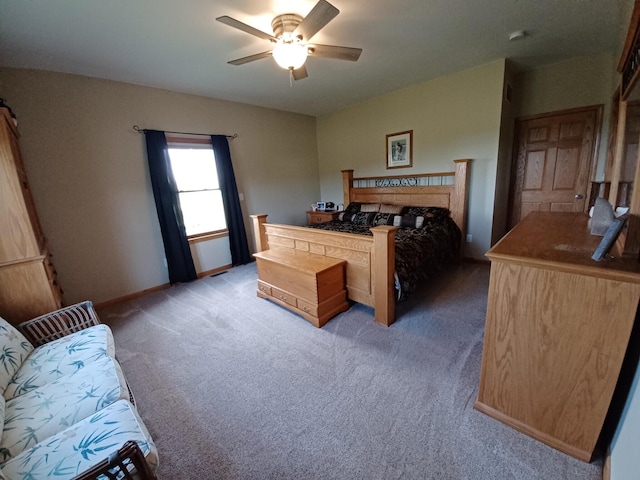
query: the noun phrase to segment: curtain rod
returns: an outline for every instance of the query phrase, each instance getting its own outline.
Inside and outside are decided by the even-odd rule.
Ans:
[[[211,136],[211,134],[193,133],[183,132],[169,131],[165,131],[165,133],[176,134],[184,135],[205,136]],[[142,129],[137,125],[133,125],[133,129],[139,133],[145,133],[146,129]],[[228,138],[229,138],[233,139],[238,137],[238,136],[237,132],[232,135],[224,135]]]

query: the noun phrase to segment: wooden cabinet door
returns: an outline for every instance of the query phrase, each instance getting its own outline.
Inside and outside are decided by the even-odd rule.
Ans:
[[[513,182],[511,192],[511,210],[509,218],[510,227],[514,226],[532,211],[557,212],[578,212],[585,211],[587,199],[588,182],[595,155],[595,147],[598,141],[601,106],[582,110],[562,112],[519,120],[516,126],[516,143]]]
[[[46,258],[35,258],[35,259],[3,266],[0,270],[0,316],[15,325],[48,312],[53,311],[61,307],[60,293],[57,286],[53,284],[55,280],[50,278],[46,270]]]
[[[15,131],[10,117],[0,109],[0,263],[9,262],[40,255],[40,246],[37,239],[37,232],[34,228],[35,211],[29,212],[29,206],[25,200],[25,192],[29,193],[26,186],[26,178],[21,177],[22,165],[20,160]]]

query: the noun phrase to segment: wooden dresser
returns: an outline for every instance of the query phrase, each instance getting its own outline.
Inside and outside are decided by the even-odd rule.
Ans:
[[[62,295],[38,219],[26,176],[18,144],[18,132],[7,109],[0,108],[0,306],[0,316],[15,324],[57,309],[62,305]]]
[[[640,297],[640,265],[636,259],[609,258],[597,263],[590,258],[602,237],[590,235],[587,215],[582,213],[551,213],[533,212],[522,221],[486,254],[492,261],[479,393],[475,408],[508,425],[578,459],[590,462],[611,401],[632,330]]]
[[[298,314],[317,327],[321,327],[334,316],[348,309],[349,305],[346,299],[345,278],[345,261],[300,251],[270,249],[255,254],[258,273],[258,296],[269,299]]]

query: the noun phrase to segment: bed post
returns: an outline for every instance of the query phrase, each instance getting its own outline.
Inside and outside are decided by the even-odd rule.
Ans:
[[[354,170],[352,169],[350,170],[342,170],[343,186],[343,196],[345,209],[351,201],[350,192],[353,185],[353,174]]]
[[[268,245],[267,238],[264,225],[266,222],[267,214],[260,214],[258,215],[250,215],[253,224],[253,228],[255,243],[255,249],[256,253],[268,249]]]
[[[460,254],[460,259],[462,259],[466,234],[467,212],[467,198],[469,181],[468,174],[468,165],[472,159],[460,159],[455,161],[455,180],[454,191],[450,201],[450,209],[452,218],[460,229],[462,234]]]
[[[395,321],[395,299],[394,290],[395,252],[395,233],[396,227],[388,226],[379,226],[370,229],[373,235],[374,244],[373,249],[374,261],[372,275],[373,273],[373,288],[374,298],[375,322],[388,327]],[[383,261],[386,257],[387,261]]]

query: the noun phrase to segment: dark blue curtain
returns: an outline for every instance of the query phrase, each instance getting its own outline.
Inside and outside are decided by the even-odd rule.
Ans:
[[[232,265],[242,265],[251,262],[252,258],[249,251],[246,233],[231,158],[227,137],[223,135],[212,135],[211,140],[216,162],[217,171],[222,195],[227,225],[229,233],[229,239],[232,261]]]
[[[163,131],[145,130],[145,134],[150,175],[155,201],[168,267],[169,280],[171,284],[195,280],[197,276],[190,249],[179,201],[177,188],[170,164],[167,142]]]

